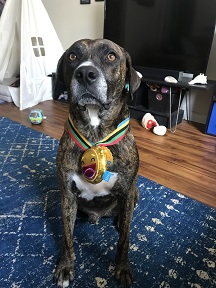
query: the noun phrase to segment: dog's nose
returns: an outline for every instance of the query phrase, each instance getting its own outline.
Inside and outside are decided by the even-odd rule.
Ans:
[[[80,82],[82,84],[91,84],[95,81],[96,81],[99,75],[99,73],[97,69],[95,67],[91,66],[80,66],[75,73],[75,76],[79,83]]]

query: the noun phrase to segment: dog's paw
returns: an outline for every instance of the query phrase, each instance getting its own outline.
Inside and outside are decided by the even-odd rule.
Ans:
[[[55,272],[54,276],[56,280],[58,287],[65,288],[69,286],[71,280],[72,281],[74,278],[74,270],[72,266],[68,267],[66,265],[62,265],[60,262]]]
[[[126,264],[118,265],[116,266],[115,271],[115,276],[118,281],[123,287],[128,288],[132,285],[133,279],[132,270],[131,272],[130,264],[128,263],[124,263]]]

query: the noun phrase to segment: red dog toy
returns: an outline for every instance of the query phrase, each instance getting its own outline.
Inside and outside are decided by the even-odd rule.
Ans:
[[[153,115],[149,113],[147,113],[143,116],[142,121],[142,126],[148,130],[153,129],[153,132],[154,134],[162,136],[166,134],[167,128],[165,126],[159,125]]]

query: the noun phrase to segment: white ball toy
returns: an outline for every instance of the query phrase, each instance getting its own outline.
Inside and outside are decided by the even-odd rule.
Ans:
[[[153,133],[157,135],[162,136],[166,134],[167,130],[168,129],[164,126],[160,125],[156,126],[153,128]]]

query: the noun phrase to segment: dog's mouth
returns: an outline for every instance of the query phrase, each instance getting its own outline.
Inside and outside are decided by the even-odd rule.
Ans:
[[[100,108],[107,110],[110,108],[112,101],[107,101],[104,103],[100,98],[89,92],[84,92],[79,98],[77,102],[77,107],[81,110],[86,110],[86,105],[96,105]]]
[[[96,173],[96,163],[93,163],[89,164],[82,166],[82,173],[84,177],[90,180],[92,180],[94,177]]]

